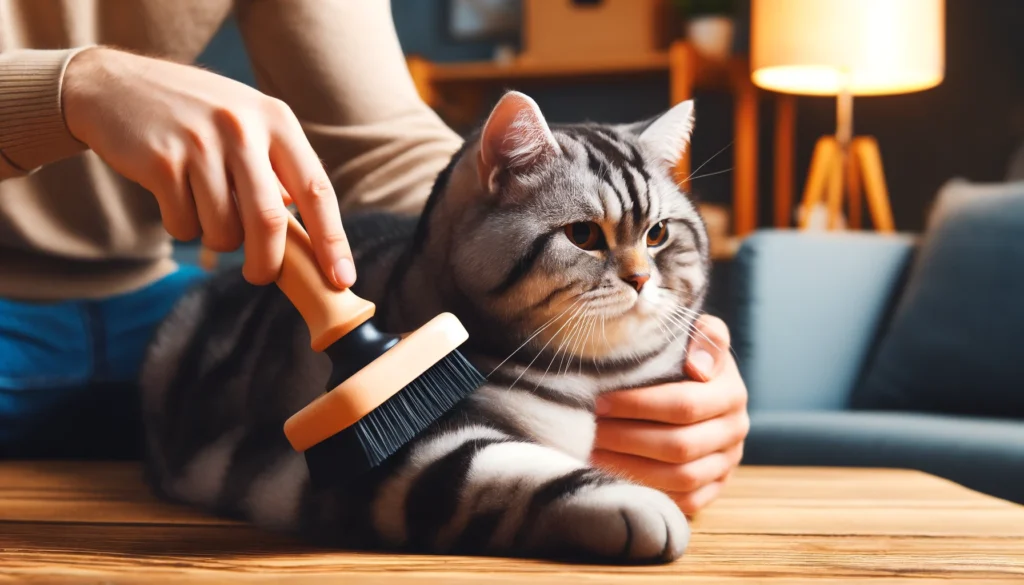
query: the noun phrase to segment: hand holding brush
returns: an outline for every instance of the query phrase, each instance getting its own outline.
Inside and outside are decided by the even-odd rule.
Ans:
[[[332,369],[326,392],[287,420],[283,429],[292,447],[305,454],[312,480],[320,484],[332,483],[379,466],[483,383],[484,377],[456,350],[469,335],[454,314],[442,313],[413,332],[399,334],[380,331],[374,322],[375,305],[346,289],[339,289],[329,282],[319,267],[308,235],[298,221],[289,214],[284,260],[276,283],[297,309],[309,328],[312,349],[330,356]]]

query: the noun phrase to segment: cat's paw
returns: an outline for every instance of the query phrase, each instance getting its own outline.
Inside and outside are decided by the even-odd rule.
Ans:
[[[553,505],[539,518],[531,539],[540,552],[560,556],[635,563],[673,561],[682,555],[688,544],[690,531],[687,519],[672,500],[662,492],[649,488],[622,482],[615,482],[582,490]]]

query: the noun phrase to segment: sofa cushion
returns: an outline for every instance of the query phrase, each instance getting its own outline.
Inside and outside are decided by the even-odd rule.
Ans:
[[[1014,421],[994,421],[990,419],[947,415],[872,412],[777,411],[752,413],[750,432],[746,441],[743,464],[766,465],[906,468],[922,471],[951,480],[981,492],[1024,504],[1024,426]]]
[[[853,408],[918,411],[1001,417],[1024,418],[1024,182],[981,185],[957,180],[949,182],[940,192],[903,295],[867,369],[852,398]]]
[[[749,410],[783,410],[838,409],[847,407],[870,348],[889,314],[913,255],[914,239],[907,234],[880,234],[861,231],[823,232],[761,229],[744,240],[735,259],[730,281],[732,306],[730,325],[737,361],[749,391]]]

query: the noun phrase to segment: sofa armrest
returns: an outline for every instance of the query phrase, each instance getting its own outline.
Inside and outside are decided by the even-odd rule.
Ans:
[[[907,235],[884,235],[867,232],[807,232],[764,230],[753,233],[741,244],[733,269],[733,345],[750,395],[750,410],[833,410],[846,408],[868,353],[899,291],[914,248],[914,239]]]

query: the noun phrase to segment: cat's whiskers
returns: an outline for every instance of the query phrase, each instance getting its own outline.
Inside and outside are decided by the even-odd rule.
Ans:
[[[572,351],[571,344],[574,340],[578,328],[574,326],[571,334],[566,341],[566,349],[561,358],[557,372],[559,376],[563,375],[563,367],[568,359],[570,364],[571,364]]]
[[[729,172],[734,169],[732,167],[717,171],[706,173],[705,174],[693,177],[688,180],[692,181],[721,174]]]
[[[683,305],[677,304],[672,309],[673,313],[677,313],[690,318],[689,320],[679,324],[681,326],[685,324],[690,335],[695,334],[699,336],[718,351],[721,352],[723,348],[692,323],[704,315],[701,313]],[[665,287],[661,290],[671,291],[680,295],[685,295],[689,293],[669,287]],[[729,352],[738,360],[738,356],[733,348],[729,346]],[[677,298],[674,302],[678,303]]]
[[[692,321],[693,317],[684,310],[686,309],[679,306],[673,306],[666,314],[666,316],[671,323],[678,329],[684,329],[688,330],[690,322]]]
[[[584,329],[585,333],[582,337],[582,341],[580,347],[580,352],[584,351],[589,344],[593,329],[596,324],[597,315],[594,315]],[[584,357],[581,353],[578,357],[579,361],[578,368],[578,375],[582,375],[582,365]]]
[[[574,318],[585,308],[585,304],[576,309],[572,316],[559,328],[536,354],[526,367],[524,367],[522,371],[513,383],[509,386],[508,390],[512,390],[526,372],[531,368],[538,358],[544,351],[566,326],[573,322]]]
[[[734,144],[731,140],[727,145],[708,158],[705,162],[701,164],[695,169],[684,179],[680,183],[680,184],[690,180],[705,166],[726,150]]]
[[[560,362],[559,371],[561,367],[561,363],[563,363],[566,358],[566,351],[563,351],[568,343],[570,341],[575,330],[575,324],[570,330],[563,338],[559,345],[558,350],[552,355],[552,359],[550,363],[553,364],[554,360],[559,357],[559,353],[561,353],[561,357]]]
[[[599,315],[594,328],[596,333],[597,326],[597,322],[601,323],[600,324],[602,335],[604,338],[605,346],[610,349],[605,332],[605,323],[606,319],[603,315]],[[595,368],[598,374],[602,374],[601,369],[596,360],[595,362]]]
[[[666,338],[670,338],[673,334],[673,332],[665,323],[660,313],[655,313],[654,315],[656,323],[659,327],[663,333]]]
[[[668,319],[675,325],[676,331],[669,343],[670,346],[675,343],[681,334],[685,333],[689,334],[692,333],[692,327],[688,321],[684,317],[675,312],[672,312],[667,314]]]
[[[608,320],[602,316],[601,322],[602,332],[602,336],[607,348],[611,350],[611,345],[607,338],[605,325]]]
[[[542,332],[564,315],[584,299],[577,297],[575,301],[568,307],[542,325],[535,331],[519,346],[514,350],[503,360],[495,367],[491,371],[486,377],[489,377],[511,359],[517,353],[521,350]]]
[[[566,336],[561,342],[549,361],[549,364],[534,389],[536,391],[540,386],[543,382],[550,370],[550,369],[558,355],[566,345],[569,336]],[[563,356],[564,359],[564,353]]]
[[[567,374],[571,369],[571,363],[574,358],[581,361],[578,363],[582,364],[582,357],[579,351],[583,348],[585,339],[584,336],[584,332],[594,313],[591,312],[586,321],[582,322],[575,340],[572,343],[569,349],[567,366],[563,374]]]
[[[695,321],[701,317],[701,314],[686,307],[677,307],[678,310],[682,311],[683,316],[690,317],[686,324],[689,334],[699,336],[719,352],[722,353],[722,348],[698,327],[696,326]],[[739,357],[734,348],[730,347],[727,349],[738,363]]]
[[[654,305],[655,310],[653,314],[655,322],[659,327],[666,337],[671,336],[671,332],[665,325],[661,315],[663,308],[659,303]],[[662,289],[658,289],[657,292],[662,292]],[[671,305],[668,306],[671,308]],[[657,299],[658,297],[654,298]]]
[[[589,314],[589,312],[585,311],[580,320],[573,328],[567,337],[565,345],[567,346],[566,351],[562,354],[562,358],[560,362],[558,371],[559,375],[562,375],[562,367],[565,363],[567,357],[571,366],[572,353],[574,341],[581,328],[580,326],[584,321],[584,320]]]

